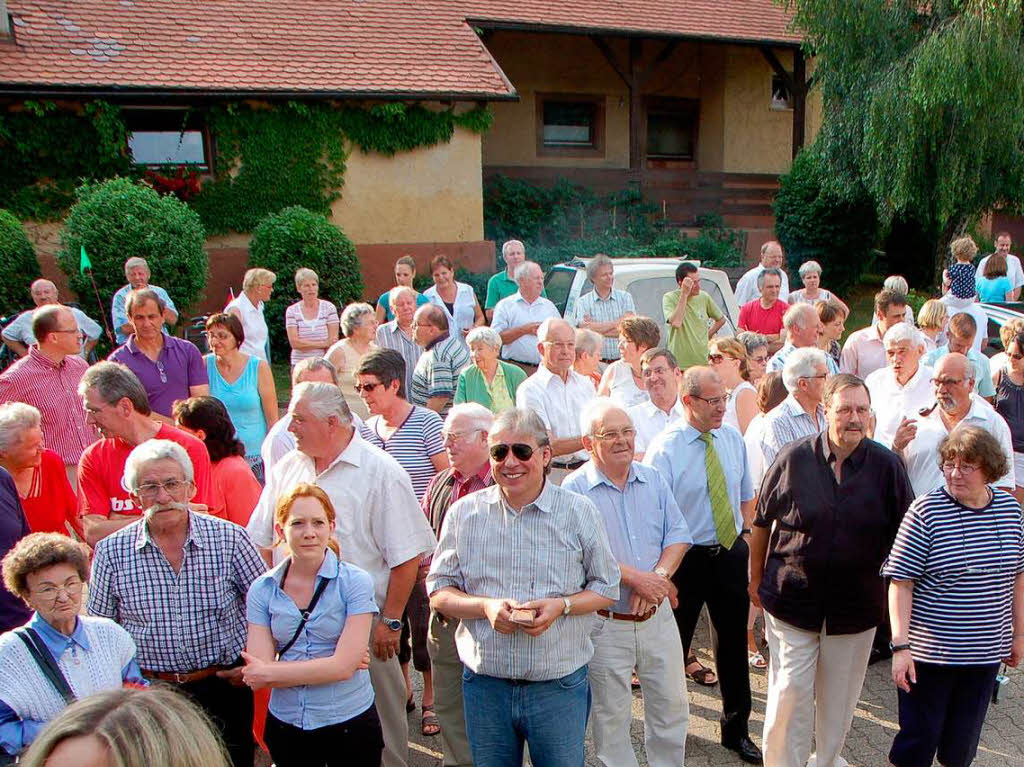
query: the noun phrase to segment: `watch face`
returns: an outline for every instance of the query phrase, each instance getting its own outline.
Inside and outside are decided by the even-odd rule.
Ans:
[[[396,631],[400,630],[402,626],[401,620],[397,619],[389,619],[385,618],[381,621],[390,629]]]

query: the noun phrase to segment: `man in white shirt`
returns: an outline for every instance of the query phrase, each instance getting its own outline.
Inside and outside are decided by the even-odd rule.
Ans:
[[[776,268],[781,271],[782,281],[778,299],[787,303],[790,291],[788,278],[784,266],[784,259],[782,247],[777,241],[772,240],[762,245],[760,263],[745,273],[737,283],[734,291],[738,306],[742,305],[761,297],[761,292],[757,283],[757,279],[764,270],[770,268]]]
[[[538,350],[537,331],[544,319],[560,317],[558,310],[552,302],[542,296],[544,275],[541,267],[534,262],[525,261],[516,268],[514,274],[519,290],[514,294],[499,301],[495,307],[491,326],[502,338],[501,358],[528,368],[528,372],[533,372],[541,360]]]
[[[1024,269],[1018,256],[1014,255],[1009,252],[1012,245],[1012,239],[1009,232],[1001,231],[996,235],[995,242],[996,252],[1001,253],[1005,256],[1007,264],[1007,276],[1011,283],[1011,301],[1019,300],[1021,289],[1024,284]],[[979,263],[977,269],[977,274],[983,274],[989,256],[985,256]]]
[[[916,417],[921,409],[929,407],[934,402],[931,381],[932,369],[921,363],[925,350],[922,332],[905,322],[900,322],[889,329],[883,338],[887,359],[887,366],[868,375],[864,382],[869,391],[875,418],[874,440],[890,447],[893,439],[903,419]]]
[[[672,424],[684,418],[685,412],[679,393],[682,377],[682,373],[673,354],[667,349],[659,347],[647,350],[641,357],[641,370],[647,389],[649,401],[630,407],[627,412],[633,422],[636,433],[634,447],[637,460],[641,460],[646,449],[656,435]]]
[[[903,457],[915,494],[920,495],[945,485],[937,456],[939,446],[952,429],[963,423],[979,426],[997,438],[1007,458],[1009,470],[1006,475],[993,484],[1012,493],[1015,489],[1015,477],[1011,434],[1005,420],[984,400],[973,393],[975,369],[967,357],[958,353],[949,353],[939,360],[934,369],[933,377],[936,405],[919,413],[916,418],[904,418],[893,437],[892,450]]]
[[[273,544],[274,513],[278,498],[300,483],[314,483],[327,493],[338,512],[335,536],[339,540],[342,559],[367,571],[374,581],[376,599],[380,612],[371,635],[370,674],[384,737],[383,767],[405,767],[408,748],[408,724],[406,712],[406,687],[397,656],[405,606],[414,585],[422,555],[431,552],[437,541],[418,503],[409,476],[393,457],[362,440],[353,427],[351,415],[341,390],[331,383],[305,382],[294,387],[289,411],[297,449],[282,458],[267,476],[266,486],[246,528],[253,542],[265,549]]]
[[[537,413],[550,432],[552,454],[551,479],[557,484],[571,471],[581,466],[589,456],[583,447],[580,425],[580,416],[583,406],[597,395],[592,380],[574,371],[575,353],[575,330],[563,319],[546,319],[537,331],[539,340],[538,347],[542,361],[538,371],[521,384],[516,394],[516,406]]]

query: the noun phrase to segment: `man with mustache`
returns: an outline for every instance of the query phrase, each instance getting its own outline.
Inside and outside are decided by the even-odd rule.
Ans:
[[[240,655],[246,640],[246,596],[251,583],[265,571],[264,562],[242,527],[197,511],[190,504],[197,491],[192,461],[184,448],[176,442],[155,437],[133,448],[124,463],[124,482],[143,517],[107,536],[96,545],[89,588],[88,613],[115,620],[127,630],[137,646],[139,663],[145,677],[171,684],[207,711],[223,739],[234,767],[252,767],[254,752],[252,729],[253,693],[242,681]]]
[[[885,589],[878,571],[889,551],[905,512],[915,496],[900,457],[865,436],[871,416],[870,394],[862,379],[848,373],[831,378],[823,391],[827,429],[821,434],[804,437],[783,447],[762,481],[750,544],[750,599],[763,609],[771,658],[763,743],[765,764],[775,767],[804,767],[809,759],[813,733],[819,767],[837,767],[863,683],[875,633],[885,611]]]

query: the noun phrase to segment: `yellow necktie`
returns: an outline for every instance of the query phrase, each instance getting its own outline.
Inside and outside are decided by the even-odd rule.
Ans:
[[[710,432],[700,434],[700,438],[705,444],[705,464],[707,480],[707,484],[713,519],[719,544],[730,550],[737,537],[734,514],[728,493],[725,476],[718,456],[713,444],[713,438]]]

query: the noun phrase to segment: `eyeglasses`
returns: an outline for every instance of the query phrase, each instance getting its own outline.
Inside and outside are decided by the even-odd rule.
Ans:
[[[726,404],[728,400],[728,396],[724,396],[712,398],[706,398],[696,395],[688,395],[691,397],[705,402],[712,407],[718,407]]]
[[[358,393],[366,392],[369,393],[373,392],[376,388],[384,385],[383,383],[377,382],[375,383],[365,383],[367,384],[358,383],[354,384],[354,390]]]
[[[766,364],[768,360],[768,355],[762,356],[752,356],[748,359],[759,364]]]
[[[443,444],[447,444],[455,442],[459,442],[471,435],[484,431],[485,430],[470,430],[465,432],[454,432],[442,431],[442,440]]]
[[[137,491],[140,498],[147,499],[151,499],[157,497],[161,489],[165,490],[170,496],[175,496],[186,488],[190,483],[186,480],[169,480],[162,483],[148,483],[138,486]]]
[[[827,378],[827,374],[818,374],[816,375],[808,376],[804,376],[798,377],[802,380],[813,380],[817,379],[819,380],[823,380]]]
[[[35,590],[34,593],[37,600],[42,603],[47,604],[55,603],[59,595],[62,591],[70,598],[74,598],[80,596],[84,586],[84,582],[80,580],[76,580],[64,584],[63,586],[46,586]]]
[[[670,372],[669,366],[665,365],[660,365],[656,367],[646,367],[642,368],[642,375],[644,379],[657,375],[663,375]]]
[[[725,357],[721,354],[709,354],[708,359],[711,364],[717,364],[723,361]]]
[[[489,453],[492,459],[500,463],[506,460],[510,451],[518,461],[527,461],[531,459],[535,451],[533,447],[527,444],[521,443],[508,444],[501,443],[490,446]]]
[[[1024,359],[1024,354],[1017,354],[1007,353],[1007,357],[1012,360],[1017,361]]]
[[[958,464],[950,462],[945,462],[941,464],[942,472],[951,474],[954,470],[958,470],[961,476],[967,477],[972,475],[981,468],[977,465],[963,464]]]
[[[49,332],[62,333],[69,334],[82,335],[82,331],[76,327],[75,329],[56,329]]]
[[[965,379],[961,378],[932,378],[931,383],[937,387],[948,386],[957,386],[963,383]]]
[[[612,442],[622,438],[630,439],[636,436],[636,430],[632,428],[626,428],[620,431],[608,431],[592,435],[597,439],[607,442]]]

